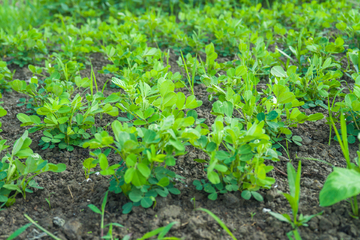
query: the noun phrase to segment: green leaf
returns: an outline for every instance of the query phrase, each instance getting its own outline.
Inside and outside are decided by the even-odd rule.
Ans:
[[[356,138],[352,135],[349,135],[347,139],[348,139],[348,143],[352,144],[356,142]]]
[[[131,181],[134,186],[139,187],[145,184],[146,183],[146,179],[138,169],[136,169],[133,176],[132,181]]]
[[[342,22],[338,22],[336,25],[336,28],[341,31],[345,31],[347,27],[346,23]]]
[[[145,164],[143,163],[141,163],[137,165],[137,168],[144,177],[147,178],[150,176],[151,171],[149,167]]]
[[[164,238],[165,236],[169,231],[172,227],[174,225],[178,223],[179,222],[172,222],[165,227],[163,229],[158,236],[158,239],[166,239]]]
[[[96,164],[91,163],[94,161],[94,158],[86,158],[88,159],[84,160],[83,165],[85,168],[90,169],[96,167]]]
[[[215,191],[214,193],[211,193],[208,197],[209,199],[215,201],[217,199],[218,195]]]
[[[170,193],[177,195],[181,194],[180,193],[180,190],[176,188],[170,188],[168,189]]]
[[[257,114],[257,118],[259,121],[260,122],[264,120],[265,120],[265,113],[262,112]]]
[[[8,201],[8,197],[1,195],[0,196],[0,202],[4,202],[4,203]],[[0,184],[0,186],[1,186],[1,185]]]
[[[208,144],[206,148],[206,151],[209,152],[213,152],[216,148],[217,147],[216,143],[212,142],[208,143]]]
[[[162,83],[160,89],[159,87],[159,91],[162,97],[164,98],[167,93],[174,92],[175,88],[175,84],[171,81],[167,80]]]
[[[168,186],[170,183],[169,179],[167,177],[163,177],[157,184],[158,185],[164,187]]]
[[[123,211],[122,212],[123,214],[127,214],[131,212],[133,205],[134,204],[130,202],[125,204],[122,206]]]
[[[0,180],[1,180],[7,177],[7,173],[3,171],[4,172],[0,172]]]
[[[298,142],[302,142],[302,138],[300,136],[296,135],[292,137],[292,140]]]
[[[207,176],[210,182],[214,184],[216,184],[220,183],[220,179],[217,173],[213,171],[209,172],[208,172]]]
[[[242,145],[238,150],[238,154],[247,154],[251,153],[252,149],[250,145],[246,144],[247,145]]]
[[[253,191],[251,191],[252,196],[258,201],[263,201],[263,199],[262,195],[257,192]]]
[[[217,164],[216,166],[215,164],[215,169],[219,171],[220,172],[225,172],[229,169],[224,165]]]
[[[360,193],[360,185],[358,184],[360,180],[360,173],[353,169],[339,168],[335,167],[333,172],[328,176],[322,189],[320,192],[319,198],[320,206],[324,207],[329,206],[351,197],[356,196]]]
[[[188,109],[192,109],[198,107],[198,101],[197,103],[196,99],[194,95],[190,95],[192,96],[189,96],[186,100],[185,108]]]
[[[243,192],[242,190],[241,197],[247,200],[249,200],[251,197],[251,192],[248,190],[244,190]]]
[[[91,204],[88,205],[88,206],[92,211],[96,213],[101,214],[101,212],[95,205]]]
[[[281,66],[274,66],[271,70],[271,74],[277,77],[279,77],[283,78],[287,77],[287,74],[286,73]]]
[[[101,207],[102,212],[105,212],[106,202],[107,202],[108,192],[110,191],[106,191],[105,195],[103,199],[103,201]]]
[[[18,120],[22,122],[23,123],[31,122],[31,121],[30,117],[25,114],[21,113],[18,113],[17,116]]]
[[[140,125],[144,125],[148,122],[138,119],[134,121],[133,124],[137,126]]]
[[[24,140],[22,137],[16,140],[12,151],[12,155],[15,155],[19,152],[23,145],[24,141]]]
[[[116,102],[120,100],[120,97],[119,96],[115,94],[112,94],[108,96],[104,101],[104,103]]]
[[[179,110],[181,110],[185,107],[184,106],[186,100],[186,97],[184,93],[180,92],[177,93],[177,98],[176,105]]]
[[[11,240],[16,238],[17,237],[22,233],[29,227],[33,224],[31,223],[29,223],[21,227],[11,234],[7,239],[7,240]]]
[[[238,66],[235,70],[235,72],[236,76],[240,76],[240,77],[244,76],[247,72],[247,67],[244,65],[240,65],[242,66]]]
[[[107,169],[109,165],[108,163],[107,156],[106,158],[105,154],[101,153],[101,155],[100,153],[98,157],[99,159],[99,164],[102,170],[103,170]]]
[[[316,114],[312,114],[308,116],[307,120],[310,121],[315,121],[320,120],[324,118],[324,115],[321,113],[314,113]]]
[[[170,138],[169,143],[173,146],[178,150],[182,152],[185,151],[185,147],[183,143],[182,144],[179,140],[175,140],[171,139]]]
[[[135,171],[135,169],[133,168],[128,168],[126,171],[124,178],[126,183],[128,184],[132,181]]]
[[[231,117],[232,117],[233,113],[233,104],[230,102],[227,101],[223,103],[223,112],[224,112],[226,116]]]
[[[266,115],[266,119],[270,121],[276,119],[278,117],[278,113],[276,111],[272,111]]]
[[[163,106],[166,107],[170,107],[174,105],[174,103],[175,105],[177,100],[177,96],[174,92],[170,92],[166,94],[163,99]]]
[[[134,167],[137,162],[137,156],[135,154],[131,154],[127,156],[126,161],[125,161],[127,166],[130,167]]]
[[[295,97],[294,93],[288,92],[283,92],[285,93],[280,93],[277,99],[278,104],[284,104],[292,102],[295,98]]]
[[[293,197],[295,197],[296,187],[296,173],[295,169],[291,163],[289,162],[288,161],[287,166],[288,182],[290,190],[290,195]]]
[[[212,193],[216,192],[215,188],[210,184],[205,184],[204,187],[204,191],[208,193]]]
[[[270,211],[269,214],[281,221],[286,222],[292,224],[292,222],[281,214]]]
[[[134,202],[138,202],[143,198],[142,193],[139,189],[134,189],[130,192],[129,196],[130,200]]]
[[[220,160],[223,160],[231,156],[230,155],[228,152],[224,151],[220,150],[222,151],[216,151],[216,153],[215,157]]]
[[[141,206],[145,208],[148,208],[152,206],[153,204],[153,200],[149,197],[145,197],[141,199]]]
[[[52,171],[58,173],[65,171],[66,169],[66,164],[62,163],[60,163],[55,166],[57,166],[57,170]]]

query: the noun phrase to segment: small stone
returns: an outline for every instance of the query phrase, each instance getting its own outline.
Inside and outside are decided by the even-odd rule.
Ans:
[[[204,194],[200,192],[196,192],[194,195],[196,201],[197,201],[201,200],[205,198],[205,195]]]
[[[338,232],[337,234],[339,239],[344,240],[348,240],[353,239],[345,233],[343,232]]]
[[[181,215],[182,209],[181,207],[174,205],[170,205],[170,206],[160,209],[159,213],[159,217],[162,218],[173,218],[173,219],[177,218]]]
[[[319,181],[315,180],[313,184],[311,186],[312,189],[318,190],[322,189],[323,185],[323,183],[322,185]]]
[[[240,201],[235,195],[230,193],[227,193],[224,195],[225,199],[225,203],[226,207],[231,208],[235,208],[239,206],[240,202]]]
[[[120,218],[122,221],[126,221],[127,220],[129,215],[127,214],[122,214]]]
[[[319,224],[319,229],[323,231],[325,231],[330,230],[333,226],[332,222],[330,221],[326,218],[325,217],[321,217]]]
[[[241,228],[240,226],[239,233],[243,234],[247,234],[249,231],[247,227],[246,226],[242,226]]]
[[[251,239],[256,240],[267,240],[267,237],[265,233],[260,231],[256,231],[258,232],[254,232],[251,238]]]
[[[308,188],[311,188],[314,183],[314,180],[305,178],[303,181],[303,185]]]
[[[339,239],[328,234],[326,234],[321,236],[320,236],[319,240],[336,240]]]
[[[78,239],[80,237],[81,233],[82,224],[76,219],[71,219],[65,224],[63,228],[65,233],[68,237],[68,238],[73,239]]]
[[[51,221],[51,217],[49,216],[48,216],[41,218],[39,221],[39,222],[41,226],[46,228],[49,229],[47,228],[52,228],[53,226],[53,221]]]
[[[214,239],[212,234],[203,227],[207,222],[200,218],[192,217],[189,220],[189,224],[187,224],[187,229],[191,232],[193,233],[194,237],[193,239],[199,238],[202,239]]]
[[[149,208],[146,210],[146,214],[151,215],[151,216],[155,215],[155,211],[151,208]]]
[[[27,239],[29,240],[42,239],[40,238],[44,237],[48,235],[44,232],[41,232],[41,234],[38,230],[34,229],[27,235]]]
[[[144,211],[144,208],[143,208],[139,206],[135,206],[132,208],[132,212],[135,213],[140,213]]]
[[[55,225],[59,227],[63,227],[66,221],[63,219],[59,217],[54,217],[53,220],[54,225]]]
[[[311,220],[308,224],[310,229],[314,231],[316,229],[318,229],[318,227],[317,223],[316,223],[312,221]]]
[[[271,209],[263,208],[262,211],[264,213],[271,212]]]
[[[265,199],[270,202],[275,201],[273,200],[279,196],[279,194],[277,190],[269,190],[266,194]]]
[[[351,223],[349,233],[350,234],[354,237],[358,236],[358,233],[356,232],[358,232],[356,227],[353,223],[352,225]]]
[[[303,142],[302,140],[303,144],[308,145],[312,143],[312,140],[308,137],[303,137]]]

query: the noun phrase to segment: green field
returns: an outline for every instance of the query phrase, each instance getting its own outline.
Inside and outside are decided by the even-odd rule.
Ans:
[[[146,0],[126,1],[104,0],[2,0],[0,7],[0,239],[35,239],[40,237],[58,239],[327,239],[360,239],[358,200],[360,189],[360,2],[347,0],[302,1],[298,0]]]

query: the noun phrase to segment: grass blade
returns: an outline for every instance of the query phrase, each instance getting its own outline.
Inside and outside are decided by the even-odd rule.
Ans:
[[[49,232],[38,224],[26,214],[23,215],[33,224],[42,231],[46,233],[47,235],[56,240],[61,240],[61,238],[56,237],[56,236]]]
[[[29,223],[25,225],[18,229],[10,235],[7,239],[7,240],[11,240],[16,238],[17,237],[22,233],[29,227],[33,224],[31,223]]]
[[[230,230],[227,227],[217,216],[210,211],[206,209],[201,208],[199,208],[195,210],[198,210],[203,211],[207,213],[216,220],[219,225],[233,238],[231,239],[237,240]]]
[[[162,228],[159,228],[147,233],[142,237],[138,240],[141,240],[147,239],[154,236],[155,236],[161,232],[162,232],[165,227],[160,227]]]
[[[165,227],[164,227],[163,231],[161,231],[158,237],[158,239],[163,239],[165,236],[167,234],[174,224],[178,223],[177,222],[173,222],[169,224]]]

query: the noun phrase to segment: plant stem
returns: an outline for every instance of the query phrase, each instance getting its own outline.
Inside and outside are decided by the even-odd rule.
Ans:
[[[23,215],[32,223],[41,230],[51,237],[56,240],[62,240],[51,233],[49,232],[45,229],[39,225],[32,219],[26,214]]]
[[[357,199],[357,195],[353,196],[353,203],[352,201],[353,212],[355,216],[358,216],[358,206]]]

